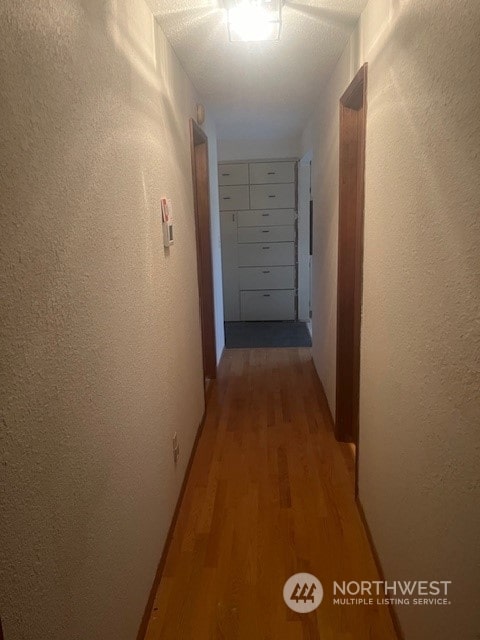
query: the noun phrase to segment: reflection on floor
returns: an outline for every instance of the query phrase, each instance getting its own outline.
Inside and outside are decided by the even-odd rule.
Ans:
[[[295,347],[307,347],[311,346],[311,336],[309,331],[305,322],[292,321],[266,321],[262,322],[225,322],[225,345],[227,349],[234,348],[258,348]]]
[[[205,423],[196,452],[146,635],[147,640],[363,640],[392,640],[396,638],[388,608],[383,606],[333,604],[333,581],[380,580],[354,498],[352,470],[347,468],[346,457],[333,435],[324,398],[315,372],[309,349],[253,349],[226,351],[209,401]],[[307,614],[294,613],[285,605],[282,595],[284,582],[296,572],[312,572],[322,582],[325,596],[317,610]]]

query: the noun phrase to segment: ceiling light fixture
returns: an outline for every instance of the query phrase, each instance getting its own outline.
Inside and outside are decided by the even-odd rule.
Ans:
[[[281,31],[282,17],[282,0],[225,0],[225,6],[227,10],[227,21],[230,42],[272,41],[279,40]]]

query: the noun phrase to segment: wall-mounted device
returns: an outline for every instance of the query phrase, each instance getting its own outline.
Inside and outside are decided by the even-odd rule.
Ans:
[[[196,112],[197,122],[200,126],[201,125],[205,122],[205,106],[199,103],[196,106]]]
[[[162,216],[163,238],[165,248],[173,245],[173,223],[172,204],[171,200],[166,198],[161,198]]]

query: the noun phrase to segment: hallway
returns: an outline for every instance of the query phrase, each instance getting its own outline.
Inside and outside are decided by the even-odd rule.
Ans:
[[[335,441],[329,422],[328,413],[309,349],[282,349],[226,350],[215,386],[208,404],[204,425],[193,461],[145,640],[210,640],[214,638],[264,640],[322,639],[327,640],[388,640],[396,638],[387,607],[332,605],[332,581],[379,579],[367,538],[354,500],[353,468],[348,463],[348,447]],[[302,615],[290,611],[282,600],[282,588],[287,578],[296,572],[312,572],[322,581],[325,594],[322,606],[313,613]]]
[[[480,1],[474,0],[28,0],[2,0],[0,12],[0,302],[0,640],[480,640],[480,97]]]

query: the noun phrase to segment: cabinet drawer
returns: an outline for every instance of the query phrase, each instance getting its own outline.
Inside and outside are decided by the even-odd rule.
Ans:
[[[283,242],[279,243],[260,243],[238,244],[238,266],[287,266],[295,264],[295,244],[292,242]]]
[[[242,291],[240,304],[241,308],[241,320],[247,321],[278,320],[291,320],[295,319],[295,294],[294,290],[263,290],[261,291]]]
[[[251,163],[249,166],[250,180],[250,184],[290,183],[295,182],[295,162],[269,162],[267,163]]]
[[[219,194],[220,210],[225,211],[229,211],[241,209],[249,209],[249,186],[221,186],[219,189]]]
[[[238,229],[238,243],[275,242],[287,242],[295,240],[295,226],[274,226],[272,227],[245,227]]]
[[[272,184],[270,185],[256,185],[250,186],[250,200],[252,209],[266,209],[295,208],[295,184]]]
[[[295,266],[270,266],[268,267],[243,267],[238,269],[240,290],[250,290],[273,289],[295,289]]]
[[[238,211],[238,227],[271,226],[281,226],[294,225],[296,217],[296,213],[295,209],[272,209],[274,210],[261,211]]]
[[[218,185],[247,185],[249,182],[249,173],[248,164],[244,163],[237,164],[226,164],[218,166]]]

